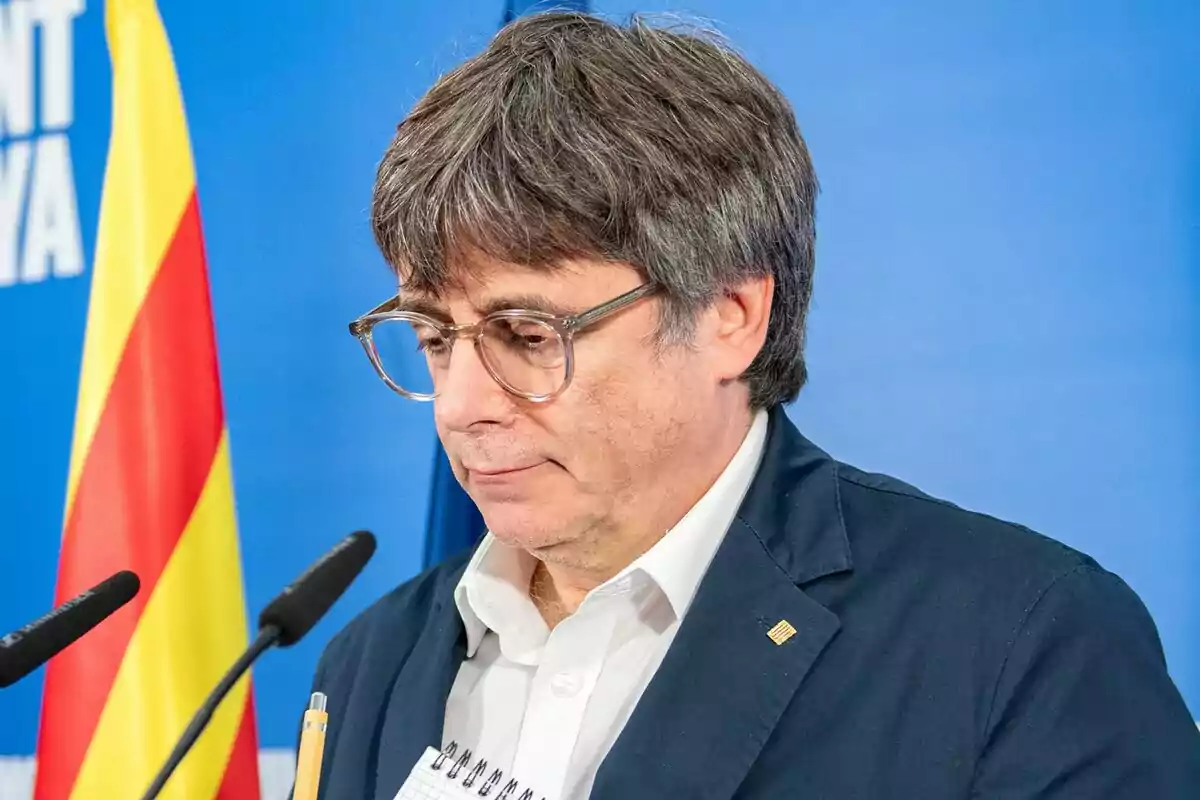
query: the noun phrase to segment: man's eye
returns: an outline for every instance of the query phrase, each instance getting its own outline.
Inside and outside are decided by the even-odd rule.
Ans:
[[[441,355],[448,351],[449,345],[445,337],[439,336],[431,336],[418,339],[418,350],[429,355]]]
[[[539,323],[519,321],[507,321],[504,325],[498,327],[497,332],[506,346],[530,352],[536,352],[549,346],[554,338],[551,331]]]
[[[532,334],[514,334],[514,337],[529,350],[536,350],[546,345],[548,341],[548,337],[542,333],[534,333]]]

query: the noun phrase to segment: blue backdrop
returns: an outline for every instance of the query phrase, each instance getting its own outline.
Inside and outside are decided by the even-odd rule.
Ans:
[[[1200,609],[1194,580],[1200,561],[1200,246],[1200,5],[1186,0],[1134,7],[1117,0],[898,4],[883,2],[614,2],[594,3],[605,14],[674,9],[709,17],[782,87],[794,103],[824,187],[819,216],[819,267],[810,343],[812,383],[790,414],[824,448],[865,468],[888,471],[966,506],[1023,522],[1083,549],[1125,577],[1144,598],[1159,624],[1174,676],[1200,716]],[[286,6],[159,1],[173,42],[189,115],[214,295],[250,614],[346,532],[366,526],[380,535],[380,551],[360,580],[302,644],[265,657],[255,671],[261,743],[289,747],[319,649],[351,615],[421,567],[435,437],[429,408],[394,397],[375,377],[345,324],[393,291],[393,283],[372,245],[367,216],[374,167],[401,116],[440,73],[481,48],[506,12],[501,0],[336,4],[299,0]],[[17,280],[0,292],[0,633],[42,614],[52,599],[89,276],[37,278],[23,262]],[[110,113],[101,3],[92,0],[74,22],[73,115],[67,125],[85,264],[90,265]],[[0,154],[0,216],[0,250],[15,247],[4,215],[24,217],[29,191],[12,180],[16,148],[62,131],[61,119],[16,134],[1,121],[17,90],[0,79]],[[34,751],[41,674],[1,694],[0,754]],[[13,17],[11,0],[0,0],[0,21]]]

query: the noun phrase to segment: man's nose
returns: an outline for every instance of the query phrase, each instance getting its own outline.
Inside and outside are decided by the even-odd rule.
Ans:
[[[480,424],[505,422],[512,413],[513,407],[512,399],[487,370],[473,341],[461,339],[453,345],[449,363],[438,376],[437,396],[434,402],[434,412],[441,429],[467,431]]]

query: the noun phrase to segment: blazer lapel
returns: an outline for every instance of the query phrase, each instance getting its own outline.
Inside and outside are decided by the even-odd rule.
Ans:
[[[771,559],[749,528],[740,521],[735,521],[663,662],[598,773],[591,796],[595,800],[680,797],[701,800],[731,797],[757,756],[809,669],[839,628],[837,617],[801,592]],[[777,643],[767,634],[784,621],[797,631],[785,639],[786,628],[776,634]]]
[[[431,615],[428,627],[417,643],[390,690],[375,758],[376,763],[375,800],[393,800],[414,765],[428,746],[441,747],[446,701],[458,670],[466,654],[465,633],[452,597],[446,594]],[[450,581],[451,592],[456,581]]]
[[[735,793],[814,663],[841,626],[836,615],[808,596],[799,585],[851,569],[851,559],[838,496],[836,462],[805,440],[778,407],[771,412],[769,433],[760,469],[663,661],[598,772],[591,795],[592,800],[632,800],[677,797],[692,800],[727,800]]]

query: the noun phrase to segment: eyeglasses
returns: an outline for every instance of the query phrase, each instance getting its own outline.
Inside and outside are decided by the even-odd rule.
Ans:
[[[471,338],[483,365],[496,382],[512,395],[533,402],[547,402],[563,392],[571,382],[574,369],[573,339],[577,333],[658,290],[655,283],[646,283],[582,313],[565,317],[529,309],[505,309],[492,312],[476,323],[461,325],[448,324],[418,312],[396,310],[401,303],[398,294],[349,324],[349,332],[359,340],[377,373],[390,388],[406,398],[429,402],[438,396],[439,386],[449,367],[453,344],[459,337]],[[413,358],[417,352],[424,358]]]

